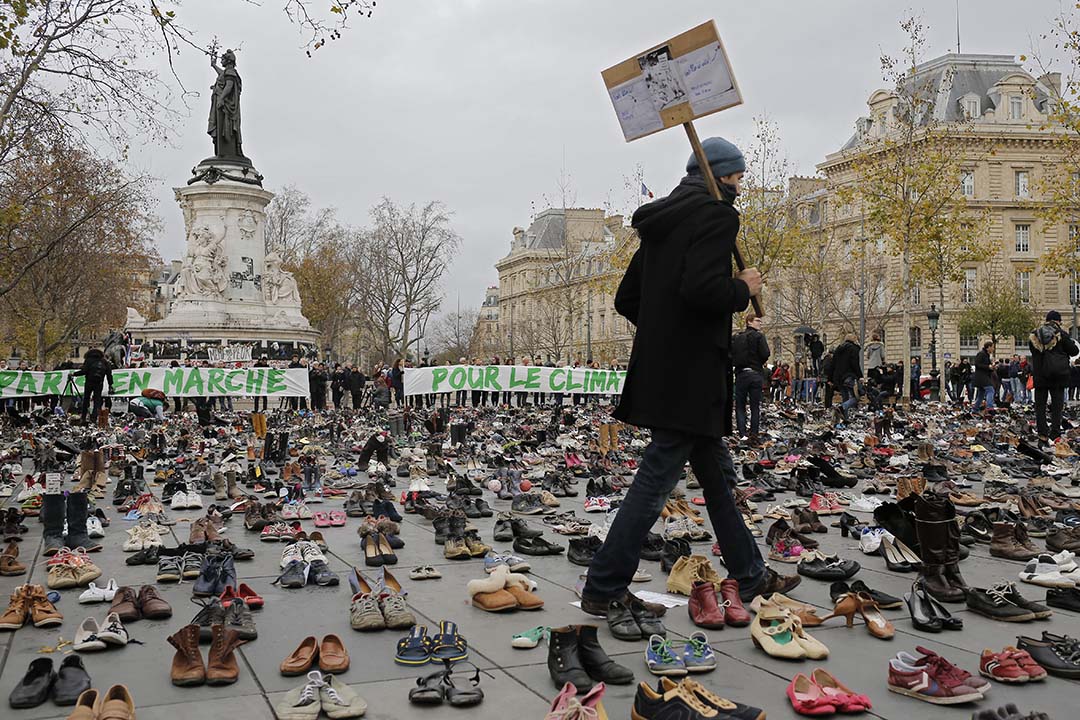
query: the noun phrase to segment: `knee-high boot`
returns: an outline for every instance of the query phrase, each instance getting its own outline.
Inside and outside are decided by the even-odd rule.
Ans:
[[[949,499],[940,496],[912,494],[903,504],[909,506],[914,514],[916,531],[919,539],[919,554],[923,561],[922,576],[928,592],[941,602],[964,602],[966,585],[958,567],[960,559],[960,528],[956,521],[955,507]]]

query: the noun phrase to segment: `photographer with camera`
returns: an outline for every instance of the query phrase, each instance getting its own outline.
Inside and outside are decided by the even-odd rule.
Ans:
[[[91,348],[86,353],[82,367],[72,373],[72,377],[81,376],[85,377],[80,423],[85,424],[91,395],[94,399],[94,406],[93,410],[95,419],[99,416],[103,405],[103,383],[106,379],[111,393],[113,385],[112,368],[101,349]]]

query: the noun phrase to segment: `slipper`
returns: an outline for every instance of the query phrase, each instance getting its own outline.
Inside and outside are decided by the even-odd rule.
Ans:
[[[434,567],[429,565],[414,567],[410,572],[410,579],[416,580],[437,579],[442,577],[440,572]]]
[[[320,511],[313,514],[314,525],[319,528],[331,527],[333,525],[329,513],[322,511]]]

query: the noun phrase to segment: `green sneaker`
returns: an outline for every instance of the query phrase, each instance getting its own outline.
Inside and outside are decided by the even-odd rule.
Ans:
[[[550,628],[545,626],[538,626],[524,632],[516,634],[512,636],[512,647],[520,649],[533,649],[543,640],[547,639],[550,632]]]

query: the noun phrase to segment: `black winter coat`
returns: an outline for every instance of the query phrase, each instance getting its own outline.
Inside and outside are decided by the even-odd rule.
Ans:
[[[749,327],[743,331],[733,336],[731,342],[731,362],[736,371],[742,368],[750,368],[761,372],[770,355],[770,351],[765,335],[755,328]]]
[[[1032,354],[1032,362],[1034,379],[1033,383],[1036,388],[1064,388],[1070,384],[1070,358],[1079,352],[1075,341],[1056,324],[1046,323],[1031,333],[1029,340],[1029,348]]]
[[[718,438],[730,433],[730,357],[732,314],[746,309],[751,298],[746,283],[732,277],[732,255],[739,226],[739,215],[730,202],[712,199],[699,176],[687,176],[669,196],[640,207],[631,220],[642,241],[616,292],[615,309],[637,327],[620,403],[613,416],[632,425]]]
[[[350,390],[354,392],[358,392],[363,390],[367,381],[367,378],[363,372],[359,369],[350,372],[350,378],[349,380]]]
[[[838,388],[842,387],[846,379],[850,377],[859,378],[863,376],[861,365],[861,347],[855,342],[845,340],[834,350],[831,380],[832,384]]]
[[[973,385],[977,388],[981,388],[993,385],[991,374],[991,360],[988,350],[982,349],[976,355],[973,362],[974,369],[972,380]]]

